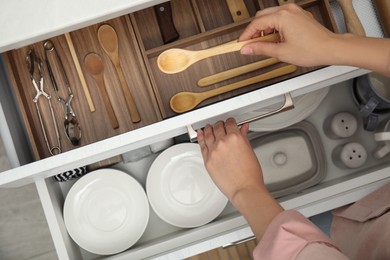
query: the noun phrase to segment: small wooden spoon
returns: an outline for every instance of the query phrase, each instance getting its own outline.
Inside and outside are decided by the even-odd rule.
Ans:
[[[289,65],[282,67],[260,75],[240,81],[221,87],[207,91],[198,93],[190,92],[182,92],[178,93],[172,97],[170,101],[170,105],[173,111],[177,113],[182,113],[190,110],[196,107],[200,103],[209,98],[235,90],[246,86],[252,84],[257,83],[291,73],[296,71],[297,67],[293,65]]]
[[[184,70],[193,64],[197,62],[206,58],[227,53],[231,52],[238,51],[245,45],[252,42],[258,42],[262,41],[267,42],[279,42],[279,34],[277,33],[276,33],[252,39],[245,41],[237,42],[239,41],[234,41],[210,48],[197,51],[188,50],[175,48],[167,50],[160,54],[157,60],[157,64],[160,70],[165,73],[171,74],[180,72]]]
[[[104,65],[99,55],[95,53],[90,53],[85,56],[84,61],[85,67],[88,73],[93,77],[97,84],[100,91],[112,126],[114,130],[115,129],[119,128],[119,124],[111,103],[109,99],[108,93],[107,93],[104,81],[104,74],[103,76],[104,69]]]
[[[122,68],[120,64],[119,56],[118,43],[118,38],[114,28],[106,24],[99,27],[98,32],[98,39],[101,46],[105,52],[109,57],[111,61],[114,65],[118,74],[121,86],[131,118],[132,122],[136,123],[141,121],[137,108],[131,93],[128,87]]]

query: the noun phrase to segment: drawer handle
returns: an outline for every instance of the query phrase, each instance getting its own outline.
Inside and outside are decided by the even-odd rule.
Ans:
[[[240,244],[245,243],[252,240],[256,239],[256,237],[255,236],[251,236],[246,238],[233,242],[223,245],[222,246],[223,249],[226,249],[230,247],[239,245]]]
[[[248,123],[262,119],[282,112],[290,110],[294,108],[294,104],[290,93],[287,93],[283,96],[285,96],[285,100],[283,104],[280,107],[268,112],[254,117],[237,123],[238,127],[246,123]],[[191,142],[196,142],[197,140],[197,133],[192,126],[193,125],[187,125],[187,129],[189,138]]]

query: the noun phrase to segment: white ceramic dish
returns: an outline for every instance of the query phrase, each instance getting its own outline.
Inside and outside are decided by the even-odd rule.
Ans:
[[[223,210],[228,202],[227,198],[223,195],[210,178],[204,165],[199,146],[198,144],[186,143],[182,143],[171,147],[160,154],[152,164],[147,177],[146,189],[150,204],[153,209],[160,218],[166,222],[172,225],[184,228],[191,228],[203,225],[215,219]]]
[[[273,131],[281,129],[290,126],[303,120],[316,110],[326,96],[329,91],[329,88],[324,88],[319,90],[311,92],[307,94],[296,97],[293,98],[294,104],[294,109],[277,114],[273,116],[252,122],[249,129],[252,131],[261,132]],[[275,108],[265,108],[263,109],[250,112],[257,115],[262,114],[274,109]]]
[[[79,179],[71,188],[65,200],[64,209],[64,221],[69,234],[78,245],[86,250],[96,254],[105,255],[118,253],[127,249],[137,242],[144,232],[148,222],[149,216],[149,206],[145,191],[135,179],[122,171],[111,169],[102,169],[90,173]]]

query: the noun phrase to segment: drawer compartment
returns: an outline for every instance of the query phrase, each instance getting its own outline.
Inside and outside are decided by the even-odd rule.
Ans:
[[[172,43],[164,44],[158,23],[156,7],[152,7],[127,15],[69,33],[72,40],[77,58],[73,59],[65,34],[51,39],[60,57],[74,95],[72,105],[81,128],[82,134],[80,145],[75,147],[68,141],[63,128],[63,106],[52,98],[53,106],[61,140],[62,152],[64,152],[151,124],[177,114],[170,108],[169,100],[177,93],[184,91],[200,92],[210,90],[264,73],[286,65],[280,63],[203,88],[199,88],[196,83],[201,78],[229,69],[264,59],[264,57],[245,57],[236,52],[203,60],[177,74],[166,74],[160,71],[156,62],[158,55],[169,48],[184,48],[192,50],[204,49],[237,39],[251,18],[235,22],[225,1],[175,0],[169,3],[172,10],[173,21],[180,38]],[[25,62],[28,51],[33,48],[41,60],[45,61],[44,41],[8,52],[4,56],[7,62],[16,96],[32,147],[34,155],[37,160],[51,156],[47,146],[33,99],[36,93],[31,81]],[[97,33],[100,26],[106,24],[112,26],[116,32],[119,43],[119,58],[128,88],[133,96],[141,118],[140,123],[132,123],[116,69],[109,57],[100,46]],[[83,59],[91,52],[98,54],[104,63],[104,82],[115,114],[119,123],[119,128],[114,130],[112,126],[96,81],[86,70]],[[312,71],[319,68],[299,68],[296,72],[213,97],[201,103],[198,107],[205,106]],[[336,30],[329,6],[328,0],[320,1],[298,1],[298,3],[312,13],[316,19],[332,30]],[[277,1],[248,1],[244,1],[250,16],[254,16],[257,10],[276,5]],[[46,66],[44,66],[44,90],[54,98],[55,95]],[[92,100],[95,106],[95,112],[91,112],[86,94],[84,93],[80,76],[84,77]],[[51,119],[51,113],[47,106],[40,104],[44,121]],[[57,138],[53,128],[47,127],[48,142],[54,142]],[[80,64],[82,76],[75,65],[78,61]],[[62,95],[66,95],[66,89],[60,85]],[[54,76],[58,76],[58,68],[53,68]],[[45,121],[44,125],[51,125]],[[44,99],[39,103],[45,103]]]
[[[74,64],[70,50],[64,35],[59,36],[51,39],[61,60],[72,91],[74,95],[71,105],[80,124],[82,135],[79,146],[73,146],[67,139],[63,125],[64,119],[63,106],[55,100],[56,95],[51,84],[47,68],[44,66],[43,82],[44,90],[52,96],[51,102],[53,106],[60,136],[63,152],[92,143],[157,122],[162,118],[155,102],[154,95],[138,47],[137,42],[129,24],[128,17],[124,16],[99,24],[75,31],[70,33],[81,68],[96,111],[91,112]],[[38,57],[44,62],[45,56],[43,41],[38,43],[8,52],[3,56],[8,60],[9,70],[17,98],[36,159],[41,159],[50,156],[41,128],[35,105],[32,100],[36,93],[31,81],[26,64],[26,55],[30,49],[34,49]],[[138,109],[141,119],[140,123],[132,123],[131,119],[121,87],[117,71],[107,55],[99,45],[97,33],[99,26],[107,24],[113,27],[117,34],[119,45],[119,52],[120,64],[123,69],[126,82]],[[118,130],[112,127],[100,92],[97,83],[85,69],[84,60],[87,54],[92,52],[98,54],[102,59],[104,66],[104,83],[115,114],[119,124]],[[51,119],[50,111],[45,100],[41,97],[39,101],[42,113],[42,119]],[[66,100],[66,89],[61,81],[56,80],[59,87],[60,95]],[[53,128],[47,128],[48,140],[56,140],[55,132]],[[54,76],[59,78],[59,71],[53,68]]]
[[[173,21],[180,36],[178,40],[163,45],[162,37],[159,32],[156,16],[153,7],[130,15],[136,34],[139,39],[141,49],[145,56],[145,61],[151,80],[163,117],[169,117],[177,115],[170,107],[170,99],[176,94],[183,91],[196,92],[206,91],[218,88],[268,72],[287,65],[279,63],[241,75],[208,86],[200,87],[196,84],[202,78],[231,69],[265,59],[265,57],[248,57],[235,52],[217,56],[202,60],[177,73],[169,74],[162,72],[157,65],[158,56],[165,50],[173,48],[182,48],[190,50],[202,50],[226,43],[237,39],[252,18],[248,18],[240,21],[234,22],[226,1],[221,0],[215,1],[204,1],[200,0],[186,1],[175,1],[171,2]],[[200,103],[195,109],[211,104],[279,82],[318,69],[319,67],[299,68],[293,73],[281,76],[210,98]],[[330,30],[337,31],[328,0],[322,1],[296,1]],[[256,11],[271,6],[277,5],[277,1],[244,1],[251,17],[255,15]],[[182,28],[183,24],[181,23],[182,9],[191,21],[188,30]]]

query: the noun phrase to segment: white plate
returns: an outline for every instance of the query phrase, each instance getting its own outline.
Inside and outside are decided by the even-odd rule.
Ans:
[[[299,122],[303,120],[316,110],[329,91],[329,88],[322,88],[322,89],[299,96],[293,98],[294,104],[294,109],[277,114],[273,116],[256,121],[251,123],[249,128],[251,131],[262,132],[278,130],[292,125]],[[263,109],[250,112],[256,115],[263,114],[273,109],[265,108]]]
[[[64,219],[66,227],[70,235],[77,244],[84,249],[93,253],[103,255],[114,254],[127,249],[137,242],[145,230],[149,217],[149,206],[145,191],[135,179],[127,174],[118,170],[110,169],[102,169],[90,173],[79,179],[71,188],[65,200],[64,209]]]
[[[223,210],[227,204],[228,200],[220,191],[213,182],[205,168],[199,146],[198,144],[184,143],[170,147],[159,155],[153,163],[149,171],[146,185],[146,189],[150,204],[153,209],[160,218],[172,225],[184,228],[190,228],[203,225],[215,219]]]

